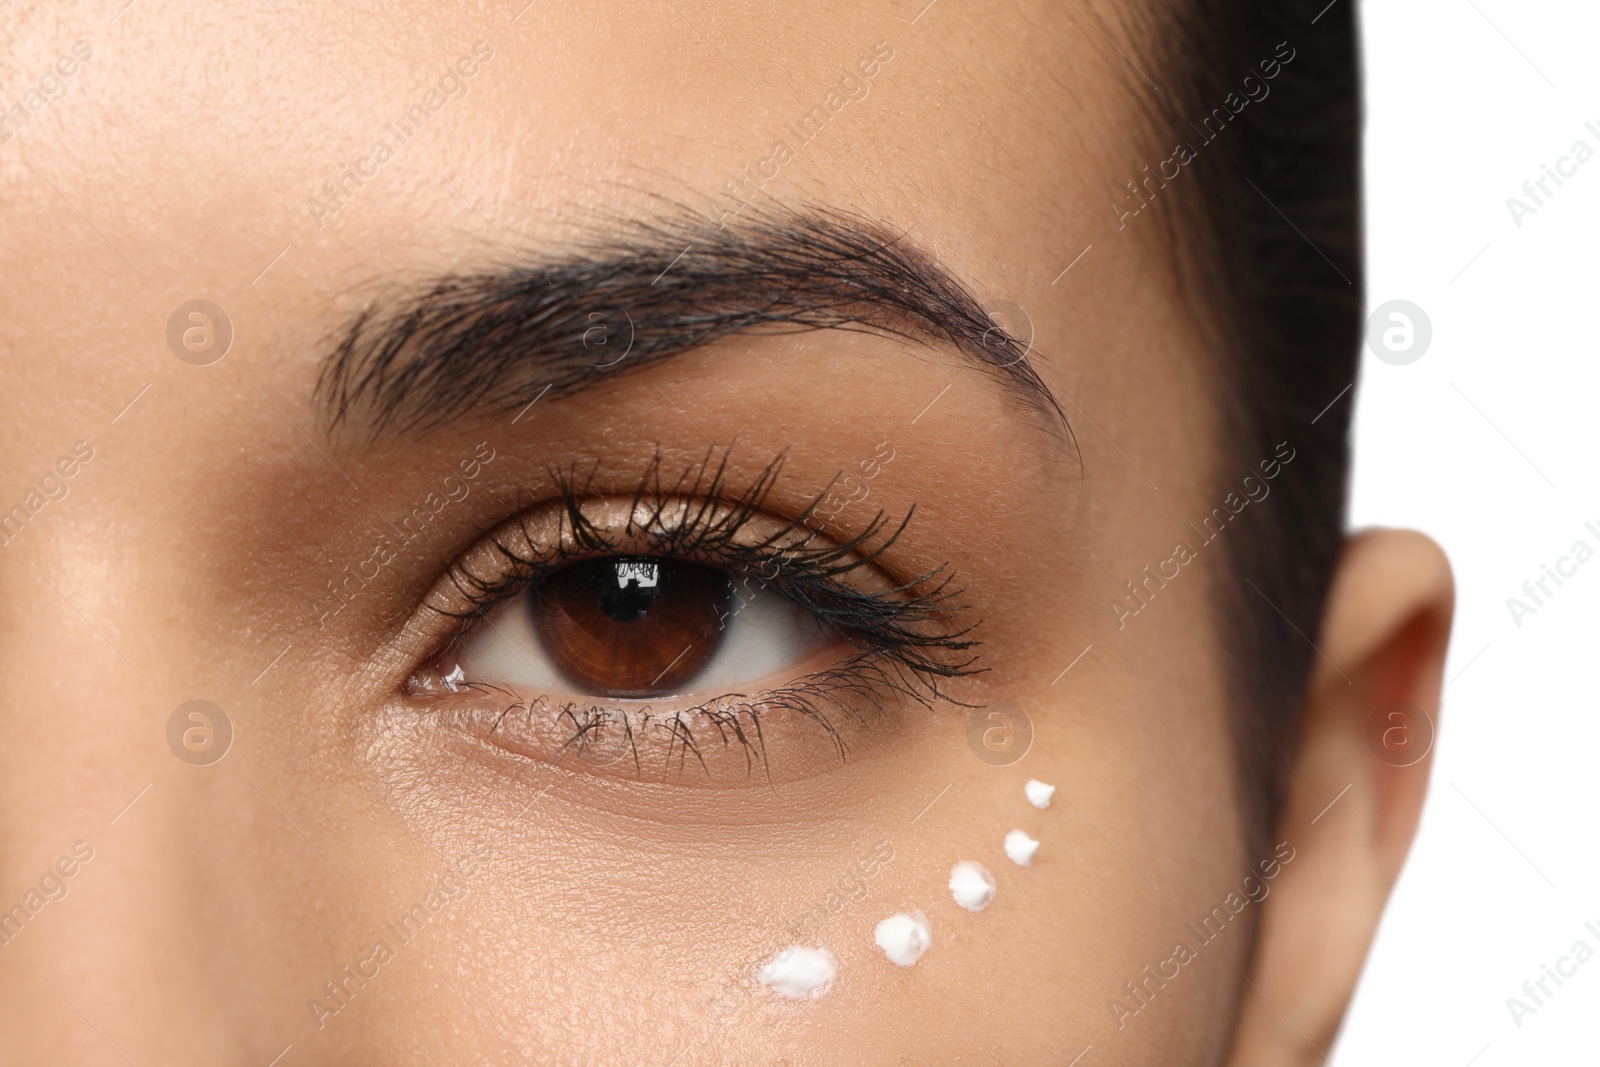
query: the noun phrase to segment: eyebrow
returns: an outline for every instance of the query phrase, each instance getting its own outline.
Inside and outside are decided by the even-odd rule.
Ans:
[[[986,311],[969,288],[906,237],[871,219],[829,207],[779,205],[716,221],[683,208],[649,219],[615,219],[561,253],[544,259],[440,276],[368,305],[342,328],[321,368],[316,390],[329,432],[346,423],[364,423],[374,439],[385,434],[428,431],[475,412],[512,412],[544,397],[563,399],[612,378],[739,334],[777,334],[832,329],[871,333],[950,349],[992,377],[1015,399],[1045,418],[1048,428],[1070,430],[1060,404],[1028,360],[1032,343],[1013,336]]]

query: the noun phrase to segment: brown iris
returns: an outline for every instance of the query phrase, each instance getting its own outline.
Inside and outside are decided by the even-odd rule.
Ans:
[[[704,668],[720,644],[732,594],[732,583],[726,574],[708,566],[660,559],[610,558],[567,566],[541,581],[527,600],[534,629],[548,655],[569,682],[580,692],[608,697],[641,698],[674,694]]]

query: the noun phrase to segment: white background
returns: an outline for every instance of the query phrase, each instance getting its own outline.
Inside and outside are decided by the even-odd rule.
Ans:
[[[1600,925],[1600,726],[1594,676],[1600,665],[1600,557],[1588,562],[1518,628],[1506,603],[1581,538],[1599,553],[1600,525],[1600,260],[1600,6],[1575,0],[1427,0],[1362,4],[1366,70],[1369,310],[1393,298],[1413,301],[1431,318],[1432,345],[1414,364],[1393,366],[1364,351],[1356,412],[1353,524],[1418,527],[1440,541],[1454,564],[1459,600],[1434,770],[1420,833],[1332,1060],[1340,1067],[1429,1064],[1449,1067],[1600,1064],[1600,955],[1517,1027],[1506,1001],[1582,938],[1599,954],[1600,942],[1583,924]],[[1582,138],[1597,154],[1518,227],[1505,202]]]

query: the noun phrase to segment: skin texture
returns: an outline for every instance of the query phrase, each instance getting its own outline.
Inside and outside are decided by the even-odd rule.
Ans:
[[[1350,544],[1328,611],[1304,714],[1307,743],[1271,855],[1246,853],[1211,599],[1226,575],[1209,549],[1124,629],[1108,603],[1219,500],[1210,366],[1152,226],[1122,233],[1104,203],[1142,163],[1136,77],[1084,18],[1119,36],[1116,11],[1067,17],[1048,4],[737,7],[690,1],[614,9],[562,5],[202,8],[147,2],[80,15],[41,5],[7,22],[8,70],[43,73],[79,39],[94,53],[0,155],[8,314],[0,324],[0,501],[10,508],[82,440],[94,455],[0,552],[0,662],[15,681],[0,699],[0,906],[15,904],[80,840],[94,854],[0,951],[0,1057],[8,1062],[265,1064],[324,1063],[1050,1063],[1271,1064],[1322,1062],[1410,839],[1428,768],[1380,763],[1366,740],[1373,709],[1398,698],[1435,713],[1452,596],[1443,556],[1416,534],[1372,533]],[[1001,767],[977,757],[963,706],[890,701],[841,764],[814,735],[774,724],[772,775],[631,775],[516,753],[424,713],[402,691],[446,629],[423,603],[485,532],[550,497],[549,467],[594,467],[596,494],[627,497],[654,453],[678,471],[728,449],[736,481],[787,455],[767,511],[791,519],[842,470],[860,471],[886,441],[895,455],[836,521],[847,536],[877,513],[917,516],[882,562],[886,582],[946,563],[959,577],[988,672],[954,682],[951,696],[1032,722],[1027,755]],[[464,418],[423,437],[327,433],[312,392],[330,334],[387,285],[559,251],[606,213],[643,217],[667,199],[715,212],[723,183],[756,163],[881,40],[894,57],[759,194],[850,209],[904,233],[984,300],[1026,309],[1038,372],[1063,400],[1076,445],[947,350],[840,331],[732,339],[527,412]],[[480,40],[493,58],[336,213],[317,216],[306,203]],[[496,457],[325,626],[310,605],[483,443]],[[840,981],[818,1001],[784,1002],[748,979],[802,920],[840,962]],[[1264,863],[1285,857],[1269,887],[1140,1008],[1127,990]],[[227,357],[204,368],[175,359],[162,334],[173,308],[199,296],[225,307],[236,335]],[[235,734],[221,762],[195,767],[175,758],[164,731],[175,708],[196,698],[224,708]],[[885,915],[921,908],[934,945],[914,969],[890,966],[870,936]],[[955,907],[944,881],[963,858],[995,873],[997,902],[979,915]],[[403,945],[387,928],[451,874],[455,899]],[[394,954],[340,1006],[324,989],[381,941]],[[1030,869],[1006,861],[1000,842],[1014,828],[1043,840]],[[1060,787],[1047,812],[1024,802],[1028,777]]]

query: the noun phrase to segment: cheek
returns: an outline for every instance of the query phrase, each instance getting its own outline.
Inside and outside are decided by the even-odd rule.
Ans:
[[[435,962],[497,991],[492,1020],[519,1047],[577,1047],[593,1041],[643,1057],[661,1044],[805,1055],[833,1047],[871,1063],[935,1051],[981,1059],[985,1049],[1004,1048],[1012,1062],[1049,1062],[1094,1043],[1125,1063],[1174,1063],[1178,1054],[1219,1045],[1246,937],[1219,939],[1142,1005],[1125,986],[1156,970],[1233,883],[1238,834],[1222,705],[1193,681],[1208,674],[1203,653],[1174,640],[1162,670],[1129,670],[1116,653],[1078,663],[1068,682],[1005,694],[973,691],[991,707],[1026,709],[1029,750],[1013,763],[992,763],[974,750],[968,711],[952,707],[907,720],[885,745],[831,772],[777,788],[678,789],[534,763],[396,718],[368,739],[370,790],[440,862],[493,849],[475,872]],[[784,1002],[755,978],[761,964],[794,943],[831,952],[842,980],[815,1001]],[[926,914],[933,945],[912,968],[896,967],[873,941],[874,926],[891,915],[915,909]],[[966,859],[986,866],[995,881],[994,903],[978,913],[958,907],[947,887],[953,865]],[[428,984],[396,968],[388,1007],[395,1025],[427,1002]],[[1002,840],[1016,828],[1042,842],[1031,867],[1007,860]],[[554,1004],[614,1003],[618,988],[631,990],[629,1012],[587,1013],[581,1025]],[[1035,776],[1060,786],[1052,805],[1041,811],[1027,801],[1022,784]],[[901,1032],[862,1025],[870,1004],[894,1017]],[[979,1004],[1005,1004],[1003,1013],[972,1012]],[[1114,1001],[1131,1011],[1119,1027]]]

